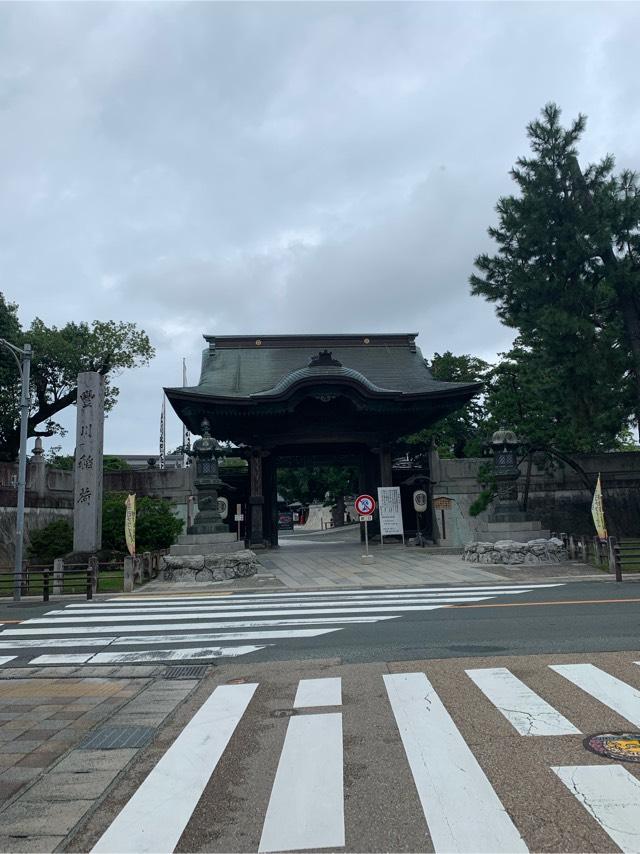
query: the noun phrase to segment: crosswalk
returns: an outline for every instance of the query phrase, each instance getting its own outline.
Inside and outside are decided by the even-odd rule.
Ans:
[[[355,668],[345,677],[304,678],[276,688],[268,679],[216,686],[108,826],[96,837],[93,852],[170,852],[189,849],[189,841],[197,838],[203,851],[237,850],[229,843],[240,833],[243,851],[410,850],[445,852],[523,852],[534,850],[640,851],[640,765],[617,763],[584,750],[584,730],[596,721],[616,727],[637,723],[640,710],[640,662],[624,661],[629,683],[593,663],[525,665],[508,668],[454,666],[449,672],[429,662],[422,670],[377,673],[364,682]],[[400,758],[398,764],[387,763],[383,775],[386,793],[396,790],[400,780],[412,781],[402,792],[403,808],[415,810],[411,820],[394,825],[392,813],[383,816],[370,789],[354,782],[354,766],[363,777],[379,775],[380,744],[390,744]],[[244,813],[214,809],[222,791],[240,792],[243,777],[259,781],[266,767],[267,791],[241,828]],[[264,734],[274,724],[267,712],[275,692],[286,698],[292,713],[273,737]],[[478,718],[497,736],[495,745],[470,736]],[[360,742],[368,741],[366,769],[350,755]],[[513,776],[511,766],[525,756],[534,771]],[[375,830],[379,837],[359,841],[352,825]],[[254,748],[238,762],[235,754],[248,740]],[[422,844],[406,837],[417,829],[423,837]],[[567,718],[554,705],[560,696]],[[229,751],[234,761],[223,762]],[[377,725],[367,725],[378,714]]]
[[[123,596],[91,603],[74,603],[0,631],[0,656],[0,664],[57,665],[82,665],[149,664],[163,662],[207,661],[244,656],[261,651],[283,641],[298,643],[337,633],[346,629],[388,621],[452,606],[521,595],[536,590],[561,586],[557,584],[501,584],[489,586],[429,587],[233,594]]]

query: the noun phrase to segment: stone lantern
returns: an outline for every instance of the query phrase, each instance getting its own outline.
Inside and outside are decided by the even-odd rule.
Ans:
[[[218,457],[223,455],[216,440],[210,435],[210,421],[205,418],[201,421],[202,437],[195,441],[192,449],[182,449],[187,455],[195,460],[195,487],[197,495],[198,512],[192,525],[187,530],[187,534],[208,534],[229,533],[228,526],[223,522],[218,507],[218,490],[225,485],[219,477]]]
[[[518,491],[517,482],[520,476],[520,472],[517,462],[517,453],[521,443],[513,431],[505,429],[499,429],[493,435],[489,443],[493,453],[494,473],[497,489],[497,505],[492,517],[493,521],[500,522],[509,522],[522,520],[524,515],[518,502]]]

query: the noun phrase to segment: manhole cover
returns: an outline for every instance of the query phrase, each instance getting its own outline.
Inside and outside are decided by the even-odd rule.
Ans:
[[[620,761],[640,762],[640,732],[624,732],[620,733],[608,733],[593,735],[584,740],[585,747],[596,754]]]
[[[176,666],[167,668],[164,678],[169,680],[182,679],[197,679],[204,678],[208,669],[208,665],[186,665],[182,666]]]
[[[87,750],[92,749],[110,750],[124,748],[138,748],[143,747],[150,743],[155,733],[155,728],[151,727],[130,725],[131,726],[103,726],[91,733],[80,743],[79,748]]]

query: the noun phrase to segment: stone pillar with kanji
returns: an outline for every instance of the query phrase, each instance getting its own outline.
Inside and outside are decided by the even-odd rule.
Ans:
[[[74,534],[73,551],[93,554],[101,549],[102,519],[104,397],[104,377],[97,372],[82,372],[78,376],[75,461],[74,466]]]

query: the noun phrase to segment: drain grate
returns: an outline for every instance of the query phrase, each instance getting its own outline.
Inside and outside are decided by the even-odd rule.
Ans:
[[[155,728],[137,725],[128,726],[103,726],[91,733],[80,743],[79,748],[87,750],[92,749],[109,750],[125,748],[142,748],[151,742],[155,733]]]
[[[204,678],[208,669],[208,665],[184,665],[182,666],[178,666],[168,667],[165,673],[165,679],[173,680],[180,679],[199,679]]]

